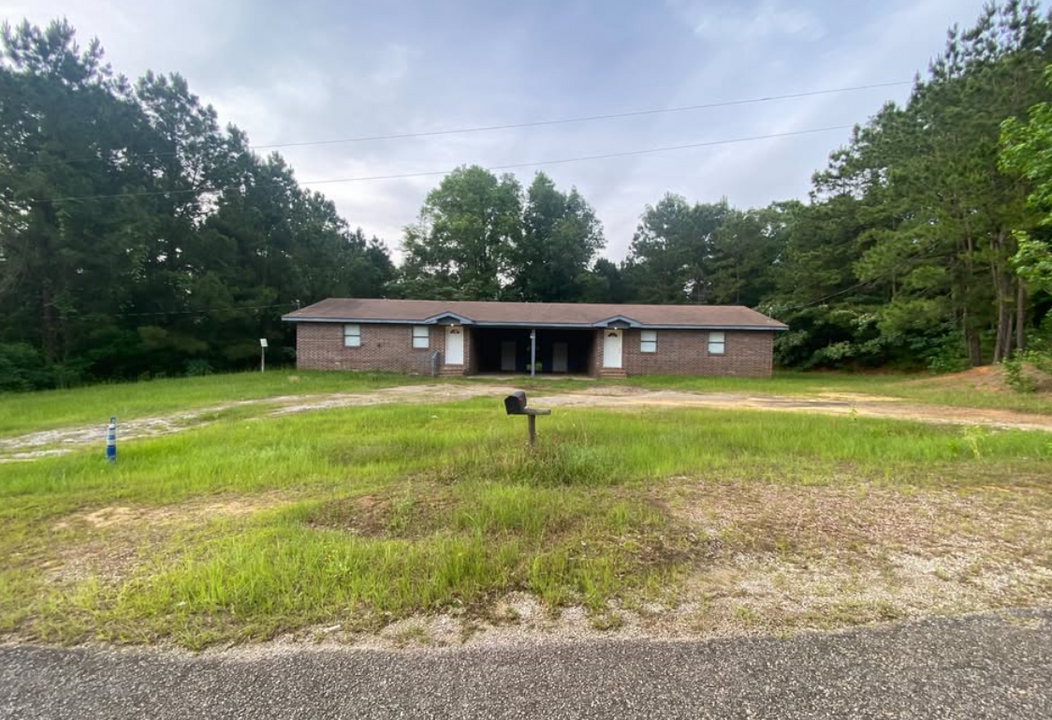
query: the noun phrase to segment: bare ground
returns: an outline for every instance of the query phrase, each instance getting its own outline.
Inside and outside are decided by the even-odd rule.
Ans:
[[[630,410],[644,408],[712,408],[814,413],[828,415],[852,415],[924,422],[1052,432],[1052,416],[997,409],[977,409],[913,404],[897,398],[857,393],[820,393],[808,396],[789,396],[735,393],[702,393],[682,391],[656,391],[624,386],[599,386],[580,390],[540,394],[530,401],[534,406],[560,408],[589,407]],[[473,383],[398,386],[357,393],[341,393],[317,395],[290,395],[218,405],[190,412],[120,422],[119,437],[124,441],[169,434],[210,423],[214,415],[233,408],[253,406],[273,406],[264,416],[277,416],[325,409],[409,402],[440,403],[492,396],[495,405],[515,388],[504,385]],[[105,438],[105,425],[55,429],[0,439],[0,462],[31,460],[68,452],[81,446],[100,443]]]

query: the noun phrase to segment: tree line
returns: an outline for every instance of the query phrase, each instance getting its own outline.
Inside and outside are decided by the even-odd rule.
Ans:
[[[732,303],[753,306],[791,325],[776,341],[776,360],[790,367],[894,365],[949,370],[1001,361],[1033,344],[1047,348],[1052,340],[1052,259],[1048,218],[1052,207],[1052,70],[1052,22],[1033,2],[1011,1],[986,6],[973,28],[949,30],[946,48],[917,79],[905,105],[890,103],[853,132],[849,144],[832,152],[828,166],[814,175],[809,201],[776,202],[765,208],[736,209],[725,201],[698,204],[672,193],[645,208],[623,264],[595,257],[604,240],[591,210],[573,190],[562,194],[540,173],[524,195],[512,176],[496,177],[480,168],[461,168],[430,194],[417,223],[406,230],[407,259],[396,285],[406,295],[500,299],[675,303]]]
[[[280,316],[300,302],[331,295],[379,295],[393,276],[394,268],[383,244],[348,226],[327,199],[298,185],[289,166],[276,153],[262,158],[249,150],[246,134],[233,126],[221,127],[213,107],[202,104],[181,76],[148,73],[133,83],[106,64],[98,40],[81,49],[70,24],[58,20],[43,30],[29,24],[3,27],[0,63],[0,389],[62,385],[88,380],[242,367],[259,357],[258,337],[283,337]]]
[[[733,303],[757,308],[791,325],[775,343],[778,362],[795,367],[900,365],[945,370],[999,360],[1052,337],[1052,259],[1048,221],[1052,207],[1052,95],[1046,69],[1052,62],[1052,21],[1031,2],[1013,0],[985,8],[975,26],[950,30],[946,48],[916,80],[907,103],[884,106],[814,176],[810,198],[748,209],[667,194],[645,207],[623,263],[600,256],[607,242],[595,211],[575,188],[562,189],[541,172],[524,189],[516,177],[466,165],[443,178],[401,237],[402,261],[396,266],[385,244],[350,226],[323,195],[301,187],[280,154],[257,155],[240,129],[221,125],[214,110],[197,99],[182,76],[148,73],[133,83],[107,66],[97,40],[81,50],[68,22],[3,28],[0,61],[0,390],[246,367],[257,358],[259,337],[282,338],[289,354],[293,338],[279,317],[298,305],[331,296],[435,298],[564,302]]]

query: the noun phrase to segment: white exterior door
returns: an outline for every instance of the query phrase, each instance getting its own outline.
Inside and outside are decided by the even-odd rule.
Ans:
[[[564,373],[568,371],[568,348],[567,343],[553,343],[553,356],[552,371],[558,373]]]
[[[445,365],[462,365],[464,357],[464,341],[463,328],[460,326],[447,326],[446,330],[445,347]]]
[[[618,369],[622,368],[622,331],[619,329],[609,329],[604,332],[603,363],[604,368]]]
[[[506,372],[514,372],[516,368],[516,342],[513,340],[509,341],[503,341],[501,345],[501,371]]]

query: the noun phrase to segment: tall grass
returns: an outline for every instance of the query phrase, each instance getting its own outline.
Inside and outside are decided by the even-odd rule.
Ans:
[[[125,443],[116,466],[107,465],[99,451],[0,466],[0,592],[0,628],[46,639],[73,640],[89,636],[140,643],[164,637],[194,647],[223,639],[260,638],[318,623],[370,628],[396,617],[442,609],[483,612],[493,598],[514,589],[532,592],[551,607],[576,601],[601,614],[611,600],[659,596],[678,573],[702,555],[652,495],[671,476],[707,481],[744,479],[794,483],[849,482],[872,477],[890,482],[989,483],[991,477],[1052,477],[1052,443],[1046,433],[973,430],[861,418],[698,409],[630,412],[566,409],[539,420],[538,448],[526,448],[523,418],[505,416],[496,399],[477,400],[427,407],[399,405],[338,409],[263,419],[230,418],[177,434]],[[288,504],[237,521],[186,515],[159,550],[115,584],[92,579],[61,590],[43,582],[44,564],[75,555],[80,542],[113,543],[130,534],[133,549],[154,529],[91,530],[75,515],[109,505],[154,506],[256,495],[265,491]],[[56,530],[59,515],[68,528]]]
[[[697,409],[632,411],[563,410],[539,423],[540,446],[532,452],[525,447],[522,418],[506,417],[492,400],[477,399],[469,402],[426,407],[398,405],[332,410],[260,420],[232,421],[123,445],[117,466],[104,464],[100,449],[0,467],[0,498],[17,496],[64,497],[82,495],[85,502],[121,499],[163,504],[206,493],[382,484],[401,476],[428,473],[444,481],[470,479],[539,485],[601,485],[677,474],[732,475],[766,469],[791,473],[796,467],[824,477],[844,462],[861,469],[883,470],[891,466],[964,466],[976,463],[1046,462],[1052,452],[1052,442],[1046,433],[1017,431],[980,431],[899,421],[800,414]]]

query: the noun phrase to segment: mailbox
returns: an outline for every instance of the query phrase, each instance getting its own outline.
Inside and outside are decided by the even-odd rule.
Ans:
[[[527,398],[525,392],[521,391],[515,391],[510,395],[506,396],[504,402],[507,415],[525,415],[528,420],[528,430],[529,446],[535,445],[536,425],[536,417],[542,415],[551,415],[551,409],[545,409],[527,408]]]
[[[507,415],[519,415],[526,414],[527,399],[524,391],[517,391],[506,397],[504,402]]]

